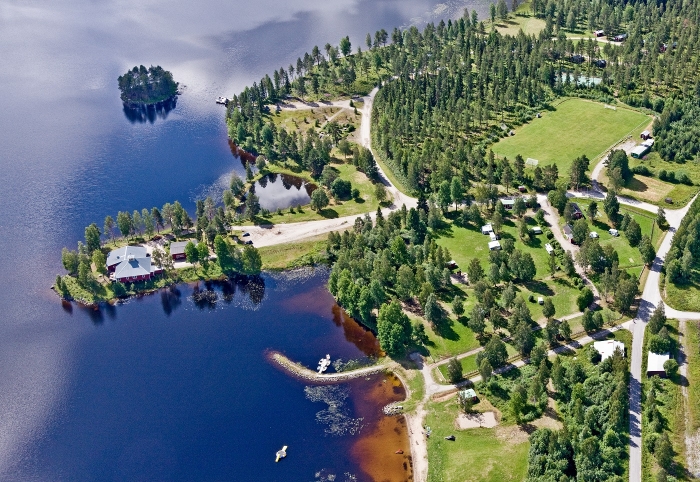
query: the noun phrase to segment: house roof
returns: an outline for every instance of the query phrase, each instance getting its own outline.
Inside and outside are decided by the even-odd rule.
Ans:
[[[571,226],[569,224],[565,224],[563,228],[563,233],[567,235],[567,236],[571,236],[573,235],[573,231]]]
[[[648,355],[647,372],[661,372],[665,371],[663,366],[666,361],[670,359],[670,353],[659,354],[649,351]]]
[[[549,253],[553,252],[554,250],[551,244],[547,243],[546,242],[545,247],[546,251]]]
[[[649,149],[647,146],[643,145],[639,145],[632,149],[631,153],[632,155],[641,156],[645,154],[648,150]]]
[[[494,241],[490,241],[488,244],[489,249],[499,248],[499,250],[501,246],[499,241],[495,240]]]
[[[145,247],[139,246],[126,246],[112,251],[108,255],[106,264],[108,268],[109,267],[117,265],[122,262],[126,260],[131,256],[135,258],[143,258],[147,257],[147,251]]]
[[[469,389],[464,389],[459,392],[459,396],[466,398],[474,398],[478,397],[474,389],[468,388]]]
[[[643,132],[642,130],[641,136],[643,136],[647,137],[651,135],[649,131],[648,130],[644,130]]]
[[[624,343],[614,340],[607,340],[605,341],[598,341],[593,343],[594,348],[601,354],[601,359],[604,360],[612,356],[615,350],[619,348],[622,352],[624,356],[625,348]]]
[[[122,262],[116,267],[114,275],[115,279],[118,280],[126,278],[149,275],[155,271],[155,266],[151,264],[151,257],[135,258],[130,258]]]
[[[642,142],[641,145],[647,147],[651,147],[653,146],[655,141],[654,140],[653,138],[649,138]]]
[[[581,213],[580,207],[579,207],[577,203],[573,202],[570,203],[574,212]]]
[[[536,234],[542,234],[542,230],[541,227],[537,226],[536,226],[532,228],[531,227],[531,231]]]
[[[514,199],[501,199],[502,204],[505,206],[509,205],[512,206],[514,205]]]
[[[188,241],[171,242],[170,245],[170,254],[173,255],[180,254],[184,254],[185,252],[184,250],[186,245],[190,242],[193,242],[193,244],[197,245],[197,241],[193,240],[186,240]]]

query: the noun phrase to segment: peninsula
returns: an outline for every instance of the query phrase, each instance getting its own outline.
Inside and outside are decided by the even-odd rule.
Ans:
[[[172,98],[177,95],[178,83],[174,81],[173,77],[171,72],[165,70],[160,66],[146,68],[145,66],[141,65],[130,70],[118,78],[118,83],[121,94],[121,100],[127,105],[131,107],[154,105]]]

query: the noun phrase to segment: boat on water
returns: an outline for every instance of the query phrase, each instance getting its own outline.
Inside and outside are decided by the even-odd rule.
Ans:
[[[288,447],[289,446],[283,446],[283,448],[277,451],[276,454],[276,458],[275,462],[279,462],[279,460],[287,456],[286,451]]]

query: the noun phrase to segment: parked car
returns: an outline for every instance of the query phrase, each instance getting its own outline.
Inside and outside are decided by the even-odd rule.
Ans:
[[[252,245],[253,243],[253,241],[251,240],[246,240],[244,244],[248,245]]]
[[[250,236],[250,233],[248,232],[246,232],[242,234],[242,237],[246,237]]]

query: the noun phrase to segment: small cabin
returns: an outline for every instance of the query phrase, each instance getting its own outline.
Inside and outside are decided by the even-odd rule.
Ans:
[[[551,244],[548,243],[544,246],[547,253],[551,255],[554,251],[554,249]]]
[[[583,217],[583,213],[577,203],[572,202],[569,204],[571,204],[573,211],[572,218],[575,219],[579,219]]]
[[[186,240],[188,241],[170,242],[170,254],[173,260],[186,260],[185,247],[189,242],[193,242],[193,244],[197,245],[196,241]]]
[[[640,135],[641,139],[646,140],[651,138],[651,133],[647,130],[643,130]]]
[[[457,269],[458,266],[455,260],[451,260],[446,263],[446,267],[451,270]]]
[[[482,225],[481,230],[482,234],[487,235],[488,235],[493,232],[493,229],[491,224],[487,224],[483,226]]]
[[[530,230],[533,234],[537,235],[541,235],[543,232],[540,226],[535,226]]]
[[[649,351],[648,355],[647,370],[647,378],[655,375],[665,379],[666,376],[666,372],[664,368],[664,363],[671,358],[669,353],[659,354]]]
[[[526,186],[522,185],[520,185],[519,187],[518,185],[518,190],[523,193],[527,191],[527,190]]]
[[[512,199],[502,199],[501,201],[505,209],[511,210],[513,208],[514,204],[515,201]]]
[[[497,241],[490,241],[488,244],[488,246],[489,250],[493,251],[496,250],[500,250],[501,248],[500,242],[496,240]]]

